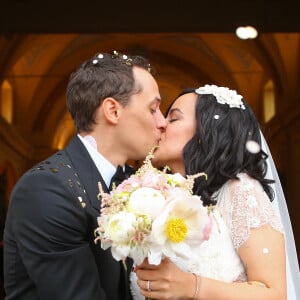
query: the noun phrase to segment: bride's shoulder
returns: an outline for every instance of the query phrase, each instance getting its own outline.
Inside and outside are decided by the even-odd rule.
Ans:
[[[238,212],[244,212],[248,209],[252,210],[255,207],[259,207],[261,203],[264,206],[270,206],[271,204],[270,200],[264,190],[259,181],[251,177],[245,173],[239,173],[236,179],[232,179],[226,182],[217,194],[217,204],[221,209],[223,211],[229,210],[232,214],[233,211]]]
[[[252,192],[254,191],[259,193],[263,193],[264,191],[259,181],[251,177],[246,173],[240,173],[238,174],[237,175],[237,179],[233,179],[229,180],[226,184],[231,192],[233,193],[238,192]]]
[[[245,210],[247,208],[252,209],[257,206],[263,205],[264,206],[270,206],[271,202],[269,198],[265,192],[260,182],[252,177],[245,173],[239,173],[236,179],[229,180],[225,185],[226,185],[223,190],[222,197],[225,202],[229,203],[232,208],[241,209]]]

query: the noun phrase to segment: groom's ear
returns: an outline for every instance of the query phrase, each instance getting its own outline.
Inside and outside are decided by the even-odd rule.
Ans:
[[[113,98],[109,97],[109,98],[104,99],[101,106],[102,110],[104,116],[106,121],[111,124],[117,124],[121,113],[122,107],[120,103]]]

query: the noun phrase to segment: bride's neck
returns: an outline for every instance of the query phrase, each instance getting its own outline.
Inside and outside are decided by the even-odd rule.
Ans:
[[[173,173],[179,173],[183,176],[187,175],[186,174],[185,172],[185,168],[183,164],[184,163],[177,163],[179,164],[174,164],[170,165],[171,171]]]

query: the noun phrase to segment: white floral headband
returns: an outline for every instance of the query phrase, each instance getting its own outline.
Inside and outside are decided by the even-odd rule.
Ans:
[[[219,87],[215,85],[206,85],[202,87],[200,87],[194,91],[198,94],[200,95],[205,94],[210,94],[214,95],[217,100],[218,103],[222,104],[226,104],[231,108],[240,108],[244,110],[245,110],[245,106],[242,100],[243,98],[241,95],[237,94],[237,92],[226,87]]]

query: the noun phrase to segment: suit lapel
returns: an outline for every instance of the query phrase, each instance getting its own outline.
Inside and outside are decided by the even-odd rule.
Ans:
[[[99,192],[98,186],[98,182],[100,182],[103,188],[104,192],[108,192],[108,189],[102,177],[90,156],[88,152],[80,140],[76,135],[71,141],[66,148],[66,152],[70,159],[74,167],[81,182],[85,189],[88,196],[90,202],[93,207],[99,211],[100,207],[101,201],[98,200],[97,196]]]
[[[76,172],[81,183],[84,187],[89,200],[92,206],[99,212],[101,201],[98,200],[97,196],[99,192],[98,187],[98,182],[100,182],[103,188],[104,192],[109,192],[109,191],[102,177],[90,156],[88,152],[80,140],[76,135],[68,145],[65,149],[66,153],[73,165]],[[127,259],[126,261],[128,269],[124,270],[124,265],[120,262],[122,270],[121,273],[124,278],[124,281],[122,281],[121,289],[125,289],[121,293],[122,295],[126,295],[126,300],[131,298],[129,291],[129,274],[131,270],[132,266],[132,259]],[[135,172],[131,167],[127,166],[126,173],[131,174]]]

